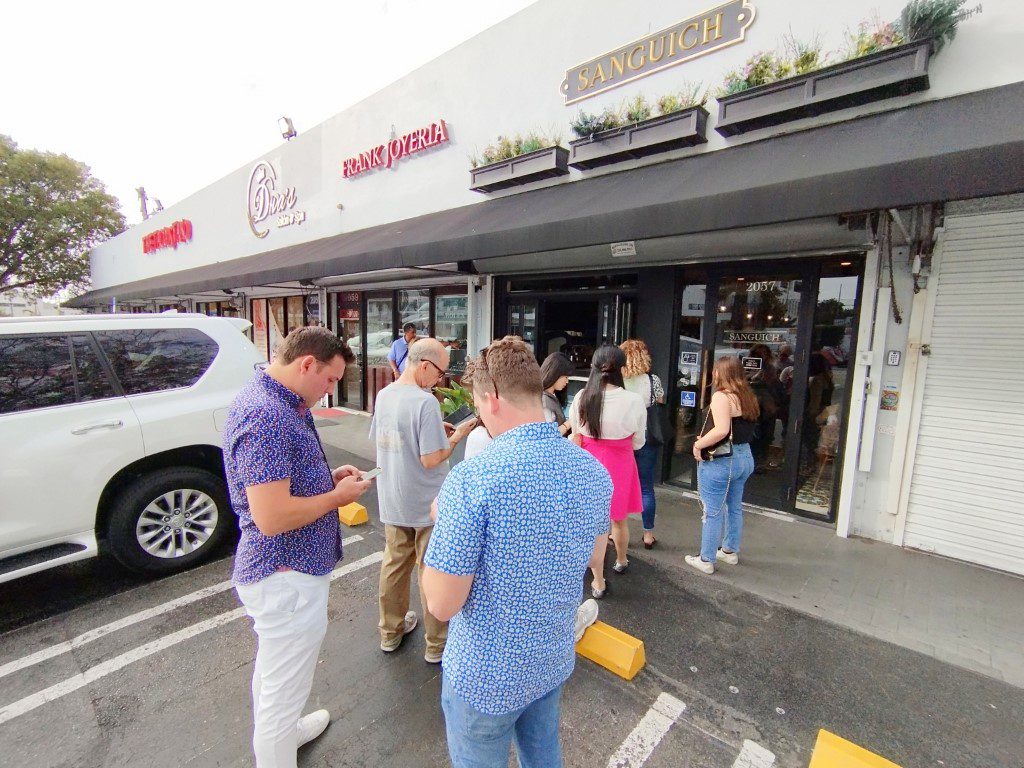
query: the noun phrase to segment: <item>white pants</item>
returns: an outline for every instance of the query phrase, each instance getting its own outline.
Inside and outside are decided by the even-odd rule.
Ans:
[[[330,576],[312,576],[295,571],[282,571],[250,585],[235,585],[238,595],[253,623],[258,642],[252,685],[254,720],[253,746],[256,768],[296,768],[296,725],[309,696],[319,652],[327,628],[327,606]]]

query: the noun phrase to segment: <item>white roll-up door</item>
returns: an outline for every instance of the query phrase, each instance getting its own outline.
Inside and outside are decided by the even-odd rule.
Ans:
[[[1024,211],[1013,211],[946,217],[930,286],[936,291],[930,337],[924,333],[931,350],[927,360],[904,540],[908,546],[1024,575]]]

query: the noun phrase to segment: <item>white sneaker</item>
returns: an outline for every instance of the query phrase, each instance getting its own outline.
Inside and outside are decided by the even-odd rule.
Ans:
[[[738,553],[734,552],[729,553],[720,548],[717,552],[716,558],[716,562],[719,561],[732,565],[738,565]]]
[[[403,631],[401,636],[396,640],[389,643],[381,642],[380,647],[382,651],[389,653],[398,649],[401,645],[405,637],[415,629],[418,624],[418,617],[415,611],[409,610],[404,618]]]
[[[713,574],[715,570],[715,564],[702,560],[699,555],[689,555],[684,558],[686,563],[695,569],[707,575]]]
[[[330,716],[328,710],[324,709],[319,709],[300,718],[297,724],[297,747],[300,747],[310,742],[320,736],[326,729],[330,721]]]
[[[597,619],[599,611],[599,607],[596,599],[588,599],[578,607],[575,618],[575,641],[578,643],[583,636],[587,628],[593,624]]]

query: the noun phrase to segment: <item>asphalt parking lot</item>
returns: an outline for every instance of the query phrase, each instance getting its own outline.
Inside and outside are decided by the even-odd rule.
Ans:
[[[905,766],[988,766],[1002,768],[1024,766],[1024,690],[786,609],[723,584],[648,559],[640,549],[628,574],[614,577],[613,590],[601,606],[603,620],[644,640],[649,664],[630,683],[581,658],[564,696],[562,732],[567,766],[807,766],[819,727],[825,727]],[[229,584],[231,545],[214,561],[186,573],[153,581],[126,574],[109,560],[86,561],[0,586],[0,763],[13,766],[250,766],[250,681],[255,639]],[[308,708],[328,707],[334,720],[322,738],[301,750],[302,766],[441,766],[448,763],[439,704],[440,670],[422,661],[423,641],[418,630],[396,654],[385,656],[377,647],[376,589],[383,536],[375,521],[347,532],[346,558],[335,573],[329,608],[330,622]],[[332,450],[331,463],[368,463]]]

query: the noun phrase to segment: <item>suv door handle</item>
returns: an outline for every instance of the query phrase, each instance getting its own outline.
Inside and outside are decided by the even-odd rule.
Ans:
[[[83,426],[72,429],[71,433],[75,435],[82,435],[98,429],[118,429],[123,427],[124,425],[122,420],[114,420],[112,421],[102,422]]]

